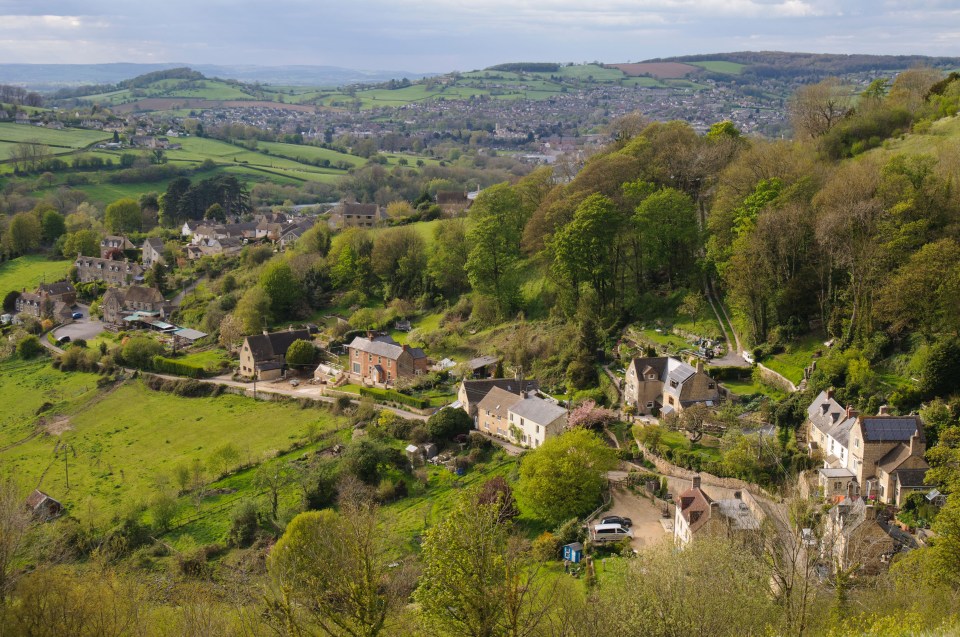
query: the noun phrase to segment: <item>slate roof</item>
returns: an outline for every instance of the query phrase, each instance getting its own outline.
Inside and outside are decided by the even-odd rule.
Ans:
[[[67,280],[62,280],[47,284],[41,284],[38,288],[38,293],[44,293],[57,296],[67,294],[75,294],[76,291],[73,285]]]
[[[847,418],[845,409],[831,397],[828,396],[826,389],[817,396],[807,409],[808,418],[813,426],[826,435],[831,437],[845,448],[849,448],[849,434],[857,421],[856,417]]]
[[[906,444],[900,443],[892,449],[878,461],[878,466],[887,473],[893,473],[906,459],[910,457],[911,453],[910,447]]]
[[[345,215],[352,215],[372,217],[378,217],[380,210],[378,204],[372,204],[350,203],[344,202],[342,205],[342,213]]]
[[[475,370],[489,366],[497,363],[500,359],[499,357],[491,355],[486,355],[469,360],[466,364],[471,370]]]
[[[147,303],[156,304],[163,303],[164,299],[160,291],[156,288],[141,286],[129,286],[125,291],[124,304],[137,303]]]
[[[162,252],[164,248],[163,242],[160,238],[156,237],[151,237],[144,240],[144,246],[148,245],[152,248],[158,252]]]
[[[359,337],[358,335],[348,346],[349,349],[355,349],[369,354],[386,357],[392,360],[397,360],[404,350],[403,347],[389,336],[377,336],[372,338]],[[406,348],[414,359],[426,358],[426,355],[421,348]]]
[[[254,362],[259,364],[263,361],[268,361],[280,356],[285,356],[287,349],[296,340],[311,340],[308,330],[302,329],[298,330],[292,330],[249,336],[245,340],[251,352]]]
[[[900,469],[895,472],[896,475],[901,487],[918,487],[927,486],[925,483],[925,476],[927,472],[927,469]]]
[[[518,416],[531,421],[536,424],[547,425],[561,417],[566,415],[566,410],[562,407],[555,403],[538,397],[529,397],[522,399],[511,406],[508,410]]]
[[[488,411],[495,415],[506,418],[513,405],[522,400],[521,396],[508,391],[499,387],[494,387],[490,389],[477,406],[479,410]]]
[[[493,379],[463,380],[463,386],[466,393],[467,399],[470,404],[476,404],[480,401],[495,387],[503,389],[511,393],[519,395],[521,388],[521,381],[511,378],[505,378],[501,379]],[[526,379],[522,381],[522,389],[526,391],[535,391],[539,390],[539,381],[536,380]]]
[[[908,442],[913,435],[919,432],[920,440],[924,441],[922,421],[918,416],[868,416],[860,419],[864,440],[868,442]]]

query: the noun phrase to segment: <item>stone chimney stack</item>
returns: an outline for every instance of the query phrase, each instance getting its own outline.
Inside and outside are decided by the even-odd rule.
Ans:
[[[699,474],[698,474],[693,477],[692,482],[693,480],[692,488],[696,489],[700,489],[701,487],[701,478]]]
[[[826,391],[826,397],[828,400],[833,399],[834,395],[834,390],[835,389],[831,388]]]
[[[846,417],[847,419],[856,417],[859,415],[858,411],[853,408],[852,405],[848,405],[846,409]]]
[[[878,415],[883,416],[885,416],[890,415],[889,410],[889,406],[887,405],[881,405],[878,411]]]
[[[703,373],[704,369],[704,366],[702,360],[697,360],[696,367],[696,371],[699,373]]]

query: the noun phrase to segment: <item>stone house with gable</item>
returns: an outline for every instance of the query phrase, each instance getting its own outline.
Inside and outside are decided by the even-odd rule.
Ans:
[[[70,320],[72,309],[76,302],[77,295],[74,286],[68,281],[62,280],[51,283],[42,283],[34,293],[23,291],[17,298],[15,302],[15,310],[17,314],[24,314],[38,318],[49,317],[59,321]]]
[[[818,472],[818,484],[824,497],[836,498],[849,491],[848,485],[853,485],[852,492],[861,494],[866,498],[900,506],[910,493],[928,491],[930,487],[923,484],[928,466],[924,458],[926,447],[922,421],[919,416],[891,416],[883,406],[877,416],[863,416],[851,407],[842,407],[836,402],[832,389],[820,393],[807,409],[808,446],[810,454],[823,458],[823,466]]]
[[[364,204],[353,202],[340,201],[333,209],[329,218],[330,224],[334,229],[342,229],[354,227],[371,228],[382,224],[387,219],[385,210],[377,204]]]
[[[169,317],[173,309],[172,304],[165,300],[157,288],[133,285],[125,288],[112,287],[105,292],[100,304],[104,323],[115,325],[122,325],[124,317],[136,312],[158,312],[161,318]]]
[[[510,378],[501,378],[499,379],[466,379],[462,381],[458,389],[458,400],[454,404],[463,409],[474,420],[474,428],[479,429],[478,406],[485,396],[494,388],[498,388],[519,396],[522,391],[536,393],[539,389],[539,381],[527,379],[521,380]]]
[[[145,270],[140,264],[126,260],[122,261],[91,257],[78,256],[74,264],[77,269],[77,278],[82,282],[102,281],[112,286],[127,286],[142,281]]]
[[[624,387],[624,403],[635,407],[637,413],[647,415],[658,413],[664,416],[674,412],[678,413],[691,405],[698,404],[713,406],[719,403],[720,395],[718,383],[704,372],[702,361],[695,367],[671,357],[644,357],[633,359],[628,367]]]
[[[152,237],[145,240],[142,247],[142,262],[145,268],[149,268],[158,263],[162,264],[166,262],[163,256],[164,248],[163,242],[160,238]]]
[[[278,378],[282,375],[286,367],[285,355],[291,344],[297,340],[312,341],[308,330],[303,329],[297,330],[289,330],[270,333],[265,331],[261,334],[246,337],[240,351],[240,374],[248,378],[255,378],[261,380],[270,380]]]
[[[135,247],[126,237],[109,235],[103,238],[100,243],[100,259],[109,259],[116,255],[123,256],[124,251],[136,249]]]

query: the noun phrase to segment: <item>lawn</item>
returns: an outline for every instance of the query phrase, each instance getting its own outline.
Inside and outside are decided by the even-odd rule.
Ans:
[[[42,281],[51,282],[62,279],[65,275],[72,262],[68,260],[50,260],[42,255],[26,255],[0,264],[0,299],[4,298],[9,291],[25,289],[32,292]]]
[[[428,465],[428,482],[426,487],[418,487],[411,496],[381,508],[386,526],[394,531],[404,543],[402,552],[419,551],[417,539],[427,529],[438,523],[454,506],[465,490],[478,486],[495,476],[504,476],[509,480],[517,465],[517,460],[506,456],[500,451],[496,451],[490,462],[476,465],[463,476],[457,476],[445,468]],[[522,512],[518,521],[532,538],[542,531],[532,517]]]
[[[214,347],[202,351],[192,352],[176,358],[177,361],[189,364],[200,366],[210,371],[218,371],[227,368],[231,365],[232,360],[224,350]]]
[[[64,374],[52,368],[46,355],[30,361],[6,361],[0,364],[0,391],[3,407],[0,411],[0,449],[23,439],[33,432],[41,405],[50,404],[43,414],[49,421],[53,415],[70,411],[96,395],[98,375],[92,374]]]
[[[0,454],[0,462],[17,473],[26,484],[36,485],[65,503],[77,518],[95,520],[148,498],[159,481],[168,480],[175,466],[195,460],[207,461],[215,449],[227,443],[234,445],[240,454],[240,462],[256,462],[303,440],[309,426],[315,426],[321,431],[335,428],[335,419],[327,410],[301,409],[298,404],[261,401],[230,394],[212,398],[186,398],[150,390],[139,381],[128,381],[87,401],[80,410],[66,409],[64,413],[69,416],[69,428],[60,435],[39,437]],[[46,393],[55,392],[67,396],[90,383],[90,376],[63,373],[59,380],[50,378]],[[66,444],[68,453],[66,468],[62,448]],[[66,469],[69,473],[69,490],[66,484]]]
[[[714,436],[706,435],[697,443],[692,443],[686,435],[679,431],[671,430],[661,427],[662,433],[659,444],[664,445],[674,450],[679,449],[687,450],[692,453],[699,455],[704,462],[718,462],[723,458],[719,448],[720,444],[720,440]],[[635,427],[643,427],[640,425],[635,425]]]
[[[721,384],[726,388],[735,394],[741,396],[748,396],[756,394],[760,394],[778,401],[786,398],[786,394],[779,390],[762,383],[757,383],[750,379],[732,379],[722,381]]]
[[[111,134],[96,130],[76,129],[67,128],[60,130],[21,124],[7,123],[0,123],[0,141],[16,143],[27,141],[37,141],[43,144],[73,149],[83,148],[99,141],[104,141],[111,138]]]
[[[803,378],[805,368],[812,362],[814,352],[825,349],[823,343],[825,337],[821,334],[810,334],[792,342],[788,345],[785,352],[764,358],[762,363],[766,366],[791,380],[794,384],[798,384]]]

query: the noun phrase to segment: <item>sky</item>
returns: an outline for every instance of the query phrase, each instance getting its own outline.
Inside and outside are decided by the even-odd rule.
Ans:
[[[527,61],[616,63],[670,56],[750,50],[798,51],[824,53],[912,54],[960,56],[960,0],[323,0],[4,0],[0,0],[0,63],[106,63],[110,62],[283,65],[328,65],[355,69],[424,72],[466,71],[506,62]]]

